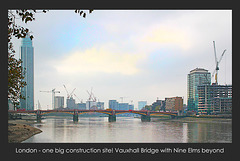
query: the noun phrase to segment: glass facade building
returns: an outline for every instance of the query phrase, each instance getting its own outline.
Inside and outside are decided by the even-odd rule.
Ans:
[[[115,100],[109,100],[109,108],[113,109],[114,110],[119,110],[119,103]]]
[[[62,96],[55,96],[54,103],[54,109],[60,108],[64,108],[64,97]]]
[[[211,84],[211,75],[209,71],[201,68],[197,68],[192,70],[191,70],[187,77],[187,95],[188,99],[187,104],[189,112],[190,111],[197,111],[198,109],[198,86],[201,85],[206,85]]]
[[[24,77],[23,81],[25,81],[27,85],[25,87],[21,88],[21,91],[22,95],[26,98],[20,100],[20,108],[22,108],[28,110],[34,110],[34,49],[32,45],[32,41],[29,36],[28,34],[26,37],[22,39],[21,46],[21,58],[22,62],[21,65],[23,69]]]
[[[127,103],[119,103],[119,110],[129,110],[129,104]]]

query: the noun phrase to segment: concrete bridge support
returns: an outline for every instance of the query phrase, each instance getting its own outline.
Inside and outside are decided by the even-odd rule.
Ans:
[[[141,121],[144,122],[150,122],[151,120],[151,119],[150,115],[142,115],[141,117]]]
[[[176,119],[177,117],[178,116],[170,115],[171,117],[171,119]]]
[[[41,116],[41,111],[38,110],[36,114],[36,116],[37,122],[41,122],[41,118],[42,114]]]
[[[73,117],[73,121],[76,122],[78,122],[78,112],[76,111],[74,111]]]
[[[108,117],[108,121],[111,122],[116,122],[116,115],[109,115]]]

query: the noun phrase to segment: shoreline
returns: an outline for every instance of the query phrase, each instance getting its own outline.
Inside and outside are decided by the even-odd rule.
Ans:
[[[32,126],[29,125],[36,123],[32,120],[8,120],[8,143],[20,143],[25,140],[33,136],[34,135],[38,134],[42,132],[41,130]]]

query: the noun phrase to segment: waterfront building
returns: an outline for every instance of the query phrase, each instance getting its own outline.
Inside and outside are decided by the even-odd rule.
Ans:
[[[129,110],[129,104],[127,103],[119,103],[118,106],[119,106],[119,110]]]
[[[133,104],[129,104],[129,110],[134,110],[134,105]]]
[[[209,71],[201,68],[197,68],[192,70],[191,70],[187,77],[187,95],[188,99],[187,101],[188,111],[197,111],[198,109],[198,91],[197,87],[200,85],[204,85],[211,84],[211,75]]]
[[[147,101],[138,101],[138,110],[140,110],[144,108],[147,104]]]
[[[115,100],[109,100],[109,108],[113,109],[114,110],[118,110],[119,108],[119,103]]]
[[[96,107],[97,105],[97,109],[102,110],[104,109],[104,102],[97,102]]]
[[[97,103],[94,101],[86,101],[86,109],[88,110],[97,109]]]
[[[24,77],[23,81],[27,82],[26,83],[26,86],[22,88],[21,87],[21,92],[25,99],[20,99],[20,108],[22,108],[28,110],[34,110],[34,49],[32,45],[32,40],[31,40],[29,35],[26,35],[26,37],[22,39],[21,46],[21,61],[22,61],[21,65],[23,69]]]
[[[165,110],[168,111],[179,111],[180,113],[183,112],[183,98],[181,97],[172,97],[170,98],[165,98],[166,105],[165,106]]]
[[[86,103],[78,103],[75,105],[76,109],[85,110],[86,110]]]
[[[62,96],[55,96],[54,101],[54,109],[60,108],[64,108],[64,97]]]
[[[72,98],[74,97],[69,97],[71,98],[67,98],[67,108],[71,109],[75,109],[75,99]]]
[[[198,113],[201,114],[207,114],[228,113],[232,113],[232,85],[221,85],[213,84],[211,85],[199,85],[198,88],[198,95],[199,99],[198,106]]]
[[[161,110],[165,111],[165,100],[156,100],[156,102],[153,102],[151,108],[152,111],[156,111]],[[157,110],[156,107],[159,106],[159,107]]]

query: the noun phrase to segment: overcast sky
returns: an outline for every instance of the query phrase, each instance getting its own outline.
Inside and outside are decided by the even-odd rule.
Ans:
[[[95,10],[84,19],[74,12],[74,10],[51,10],[45,14],[37,12],[35,21],[31,22],[26,25],[32,32],[34,36],[33,42],[34,50],[34,95],[35,107],[39,99],[42,109],[51,109],[52,93],[43,93],[38,91],[42,90],[49,91],[55,88],[60,91],[57,95],[66,97],[67,94],[63,86],[64,83],[69,93],[76,87],[75,94],[77,95],[76,102],[85,101],[90,97],[86,90],[90,91],[92,87],[97,100],[105,102],[105,108],[108,108],[108,100],[115,99],[121,103],[120,97],[125,97],[122,102],[133,103],[136,109],[138,101],[146,101],[150,106],[157,98],[173,97],[177,96],[184,97],[184,103],[187,103],[187,74],[193,69],[198,67],[206,69],[212,73],[215,68],[215,60],[213,46],[213,41],[216,42],[217,57],[219,58],[225,48],[227,50],[219,66],[219,84],[232,84],[232,10]],[[18,58],[21,40],[14,39],[14,47]],[[64,103],[66,107],[66,98]]]

